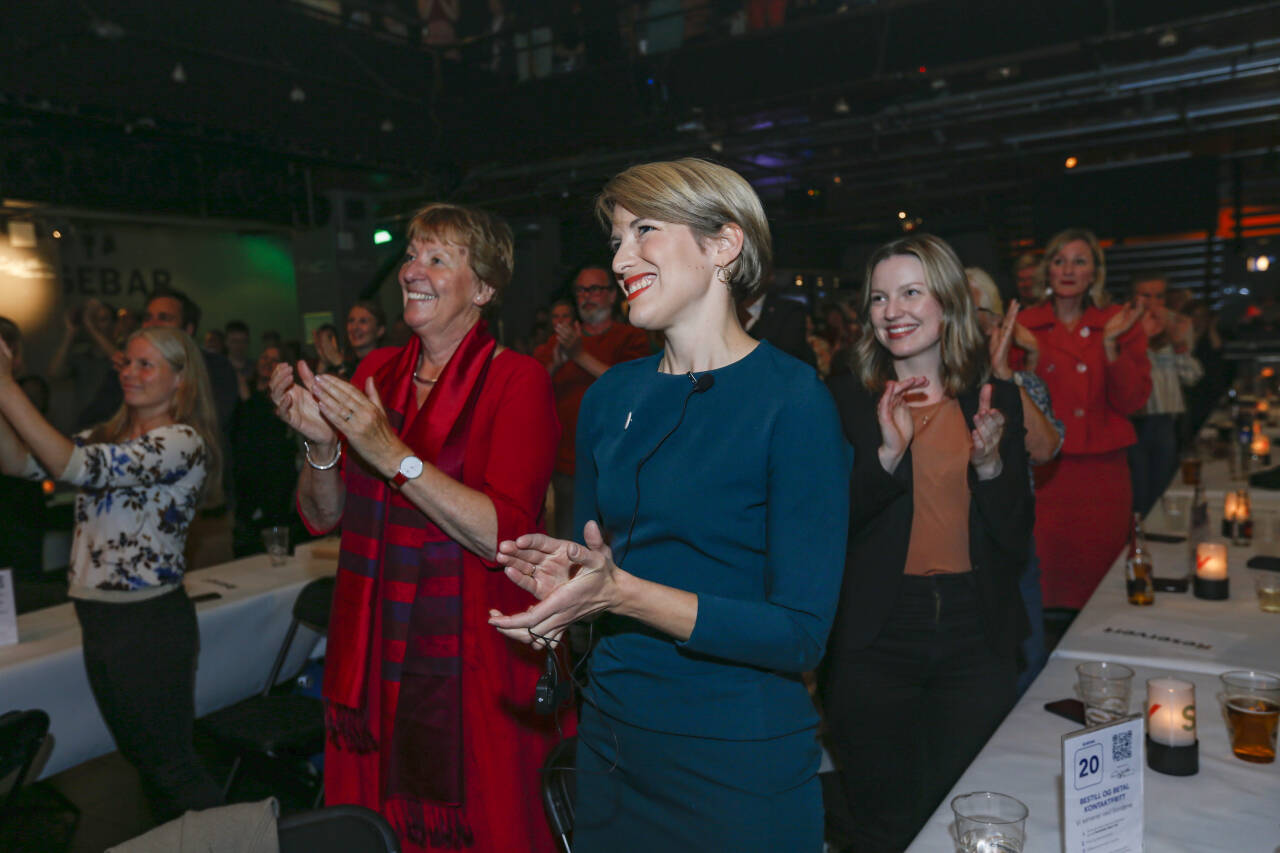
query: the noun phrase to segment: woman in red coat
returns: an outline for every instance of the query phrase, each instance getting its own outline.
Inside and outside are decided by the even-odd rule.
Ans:
[[[1111,306],[1105,290],[1105,259],[1093,232],[1073,227],[1056,235],[1048,243],[1037,280],[1051,289],[1047,302],[1022,311],[1017,320],[1035,334],[1041,349],[1036,371],[1049,387],[1055,411],[1066,425],[1066,436],[1058,459],[1037,469],[1036,544],[1043,570],[1042,585],[1045,607],[1079,610],[1087,600],[1127,540],[1132,501],[1126,451],[1137,439],[1128,417],[1144,405],[1151,391],[1150,370],[1143,330],[1136,324],[1143,310],[1135,305]]]

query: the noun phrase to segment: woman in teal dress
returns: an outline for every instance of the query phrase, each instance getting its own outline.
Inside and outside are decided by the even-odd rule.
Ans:
[[[661,354],[613,366],[590,388],[582,404],[577,433],[576,521],[582,544],[531,534],[500,544],[499,559],[511,579],[543,600],[522,615],[493,614],[492,623],[512,639],[543,645],[555,642],[570,623],[592,617],[597,644],[589,659],[579,733],[574,851],[819,851],[823,842],[817,716],[800,676],[821,658],[840,585],[846,536],[851,458],[832,401],[813,369],[746,334],[736,317],[735,302],[766,287],[771,253],[767,223],[757,196],[740,175],[704,160],[684,160],[634,166],[608,182],[596,205],[612,236],[613,270],[630,306],[631,323],[665,335]]]

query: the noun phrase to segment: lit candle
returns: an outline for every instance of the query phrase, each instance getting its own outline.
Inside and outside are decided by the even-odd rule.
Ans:
[[[1270,439],[1264,434],[1257,432],[1251,443],[1250,449],[1252,454],[1257,457],[1263,457],[1269,455],[1270,451]]]
[[[1196,575],[1204,581],[1227,580],[1227,549],[1224,543],[1203,542],[1197,545],[1196,552]]]
[[[1187,746],[1196,743],[1195,705],[1194,684],[1182,680],[1170,678],[1159,678],[1147,680],[1147,734],[1153,742],[1169,746]]]
[[[1269,412],[1269,402],[1265,399],[1257,401],[1256,409],[1257,413],[1264,416]]]
[[[1236,492],[1226,492],[1223,516],[1224,521],[1236,521],[1238,512],[1238,496]]]

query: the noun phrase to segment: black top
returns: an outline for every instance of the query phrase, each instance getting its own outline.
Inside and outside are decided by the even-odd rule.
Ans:
[[[832,378],[829,383],[847,438],[855,449],[855,464],[851,479],[850,531],[840,603],[828,648],[827,669],[834,673],[841,656],[861,649],[872,643],[892,614],[904,572],[913,516],[912,456],[910,447],[892,475],[885,471],[877,456],[882,437],[875,411],[877,399],[852,374]],[[1002,412],[1006,420],[1000,450],[1004,470],[992,480],[979,481],[973,467],[969,467],[970,504],[969,523],[970,561],[982,609],[985,632],[994,651],[1010,654],[1030,628],[1018,589],[1018,580],[1027,563],[1034,520],[1034,500],[1029,485],[1021,400],[1015,384],[993,378],[992,407]],[[978,404],[977,390],[957,397],[970,430]]]

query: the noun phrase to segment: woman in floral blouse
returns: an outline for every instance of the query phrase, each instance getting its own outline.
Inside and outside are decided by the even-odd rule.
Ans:
[[[51,477],[80,486],[75,508],[76,525],[70,565],[70,594],[82,629],[85,663],[93,695],[120,751],[139,772],[160,820],[220,803],[220,790],[199,763],[193,747],[194,681],[198,631],[194,608],[182,587],[186,530],[206,492],[219,482],[219,451],[209,382],[199,350],[187,334],[168,328],[147,328],[129,338],[119,373],[125,403],[108,421],[68,439],[45,420],[14,381],[11,351],[0,342],[0,472],[39,480]]]

